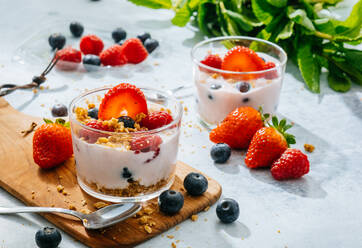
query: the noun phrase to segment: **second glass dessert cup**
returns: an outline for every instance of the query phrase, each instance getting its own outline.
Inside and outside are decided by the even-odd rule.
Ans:
[[[212,128],[222,121],[229,113],[238,107],[245,106],[250,106],[256,109],[263,107],[264,113],[272,113],[276,111],[278,105],[280,93],[286,65],[287,56],[283,49],[273,43],[261,39],[241,36],[230,36],[226,37],[219,37],[206,40],[195,45],[192,50],[191,55],[193,62],[193,75],[197,93],[196,103],[201,122]],[[218,55],[222,58],[227,52],[227,51],[236,46],[241,46],[249,48],[255,52],[266,62],[273,62],[276,66],[270,69],[247,72],[240,72],[223,70],[211,67],[200,62],[208,55],[211,54]]]
[[[183,108],[180,103],[173,97],[164,92],[145,88],[141,88],[146,98],[149,109],[166,110],[172,115],[173,121],[167,125],[153,130],[130,132],[109,132],[95,129],[85,125],[78,119],[79,109],[86,109],[90,103],[97,107],[105,94],[111,87],[105,87],[86,92],[74,99],[70,105],[70,120],[78,183],[85,192],[98,199],[113,202],[142,202],[156,197],[171,186],[174,180],[179,141],[180,127]],[[142,145],[135,150],[132,145],[137,143]]]

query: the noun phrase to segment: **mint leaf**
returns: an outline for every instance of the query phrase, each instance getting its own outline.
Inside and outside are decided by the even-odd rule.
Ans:
[[[293,34],[294,21],[289,21],[284,27],[281,32],[280,32],[276,38],[276,42],[277,41],[290,38]]]
[[[311,31],[315,31],[315,28],[312,22],[308,17],[304,9],[296,9],[296,10],[291,6],[290,5],[287,9],[287,14],[290,19],[301,25],[307,29]]]
[[[150,8],[157,9],[170,9],[172,8],[172,4],[171,0],[127,0],[137,5]]]
[[[212,24],[217,22],[217,18],[218,18],[216,10],[216,6],[213,2],[204,1],[199,5],[197,18],[198,20],[198,24],[201,31],[208,36],[213,36],[214,29],[212,28]]]
[[[221,0],[219,4],[222,15],[223,18],[226,25],[226,29],[227,29],[229,35],[240,35],[239,31],[238,30],[237,26],[234,21],[230,18],[229,17],[226,11],[226,9],[224,4]]]
[[[287,4],[288,0],[267,0],[268,3],[273,6],[279,8],[285,7]]]
[[[351,81],[349,77],[341,70],[335,65],[331,62],[330,61],[329,65],[328,84],[332,89],[338,92],[346,92],[350,90],[351,86]]]
[[[188,6],[192,12],[193,11],[195,10],[199,7],[198,6],[202,0],[191,0],[188,2]]]
[[[297,59],[299,68],[302,76],[307,86],[311,91],[315,93],[319,93],[320,91],[320,76],[321,68],[317,60],[312,52],[311,42],[306,41],[302,41],[304,42],[301,42],[297,52]]]
[[[43,117],[43,121],[47,124],[52,124],[53,122],[54,121],[44,118]]]
[[[280,14],[280,10],[271,5],[265,0],[252,0],[252,6],[253,12],[257,19],[267,25],[268,24],[279,14]]]
[[[232,11],[228,10],[226,10],[226,14],[234,21],[235,21],[240,28],[245,31],[248,32],[252,31],[254,27],[263,25],[263,23],[259,22],[257,22],[257,23],[250,20],[249,20],[242,15]]]
[[[192,13],[187,4],[184,4],[184,6],[176,11],[176,13],[174,17],[171,21],[174,25],[181,27],[185,26],[188,22],[190,19]]]

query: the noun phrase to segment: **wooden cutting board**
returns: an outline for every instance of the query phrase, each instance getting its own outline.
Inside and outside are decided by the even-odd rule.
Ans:
[[[78,210],[95,210],[94,203],[100,201],[89,196],[81,190],[77,183],[74,160],[70,159],[56,169],[48,171],[41,170],[33,161],[32,154],[32,133],[23,138],[21,131],[28,129],[32,122],[42,124],[42,119],[23,114],[12,108],[4,99],[0,97],[0,186],[19,199],[27,205],[34,206],[52,206],[66,208],[73,206]],[[46,219],[78,240],[91,247],[132,247],[153,237],[165,231],[216,202],[221,194],[221,186],[213,179],[206,176],[209,181],[209,187],[203,196],[192,197],[187,194],[183,188],[183,179],[188,173],[198,171],[182,162],[178,162],[175,181],[172,188],[183,193],[185,200],[184,206],[178,214],[173,216],[166,216],[159,212],[157,205],[157,198],[145,204],[144,209],[151,210],[143,215],[147,217],[130,218],[107,229],[88,231],[82,226],[81,222],[70,217],[66,217],[61,215],[43,214]],[[145,227],[141,222],[148,218],[153,224],[151,233],[146,232]],[[62,185],[66,194],[57,191],[57,185]]]

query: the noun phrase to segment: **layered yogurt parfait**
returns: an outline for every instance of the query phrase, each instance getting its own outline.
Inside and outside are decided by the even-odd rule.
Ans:
[[[150,89],[140,89],[131,84],[123,83],[112,88],[108,87],[96,89],[83,94],[73,100],[70,107],[71,112],[70,118],[74,155],[76,163],[77,176],[79,184],[84,191],[93,196],[100,199],[113,202],[122,202],[145,201],[157,196],[172,185],[175,173],[182,113],[182,108],[179,102],[166,93]]]
[[[233,37],[219,37],[203,41],[197,44],[192,50],[192,57],[194,64],[193,68],[194,80],[197,91],[197,96],[196,101],[198,112],[202,121],[212,126],[219,123],[232,111],[236,108],[242,106],[250,106],[257,109],[261,106],[265,113],[273,113],[277,109],[287,58],[286,53],[278,46],[270,42],[255,38],[237,36]]]

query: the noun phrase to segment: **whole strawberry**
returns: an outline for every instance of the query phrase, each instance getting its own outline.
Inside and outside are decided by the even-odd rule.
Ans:
[[[203,58],[205,59],[199,62],[210,67],[216,68],[217,69],[221,69],[222,60],[220,56],[218,55],[210,54]],[[211,72],[213,71],[204,68],[200,66],[200,70],[207,72]]]
[[[77,69],[79,63],[81,62],[82,58],[81,52],[69,46],[58,51],[57,50],[56,56],[59,60],[57,64],[56,65],[57,68],[61,70],[68,70],[68,71]]]
[[[62,163],[71,157],[73,153],[71,133],[69,127],[69,123],[65,123],[65,121],[61,119],[57,119],[55,123],[49,120],[45,119],[44,120],[46,123],[40,126],[35,132],[33,138],[33,158],[35,163],[39,165],[39,167],[46,169],[52,168]]]
[[[148,114],[148,116],[143,119],[141,123],[141,125],[149,129],[150,130],[158,128],[168,124],[173,120],[172,116],[167,112],[165,111],[155,111],[157,112],[152,112]]]
[[[103,65],[106,66],[119,66],[123,65],[127,63],[127,60],[123,53],[121,45],[115,44],[100,53],[100,59]]]
[[[104,43],[103,42],[98,36],[89,34],[91,35],[86,35],[81,38],[80,45],[80,49],[84,55],[89,54],[99,55],[101,51],[102,51],[104,47]]]
[[[263,115],[252,107],[239,107],[232,112],[228,114],[221,124],[211,131],[209,137],[212,142],[217,143],[224,143],[228,144],[231,148],[244,149],[248,147],[251,140],[256,131],[264,126],[263,122],[265,118],[268,118],[269,114]]]
[[[271,173],[273,177],[277,180],[295,179],[301,177],[309,172],[310,165],[309,164],[308,157],[304,154],[298,149],[288,148],[281,156],[281,157],[272,164]]]
[[[148,53],[142,42],[137,38],[130,38],[123,43],[122,48],[123,53],[125,56],[129,64],[130,63],[137,64],[143,61],[147,58],[148,54]]]
[[[285,119],[281,120],[279,124],[277,117],[273,116],[272,121],[273,124],[266,127],[260,128],[254,135],[252,139],[245,158],[245,162],[248,168],[269,167],[277,159],[281,156],[281,155],[289,146],[289,144],[295,144],[295,140],[294,136],[285,132],[288,129],[292,127],[292,125],[286,123]]]

